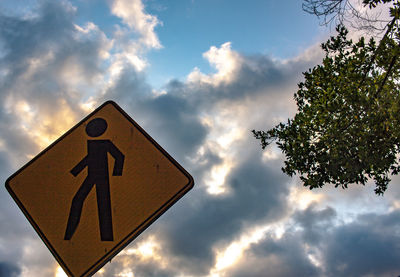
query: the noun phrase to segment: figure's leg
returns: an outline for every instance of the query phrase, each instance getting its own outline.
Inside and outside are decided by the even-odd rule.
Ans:
[[[102,184],[96,184],[97,201],[100,229],[101,241],[113,241],[112,215],[111,212],[111,204],[109,184],[110,183],[106,182]]]
[[[84,181],[79,189],[75,195],[72,201],[71,207],[66,230],[64,238],[64,240],[70,240],[72,237],[79,223],[83,206],[84,201],[92,188],[94,184],[90,181],[88,177],[87,177]]]

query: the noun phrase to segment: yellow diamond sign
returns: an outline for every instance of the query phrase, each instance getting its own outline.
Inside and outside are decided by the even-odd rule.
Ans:
[[[181,166],[114,102],[107,101],[14,174],[6,182],[6,188],[51,252],[69,276],[91,276],[150,225],[155,220],[194,186],[193,177]]]

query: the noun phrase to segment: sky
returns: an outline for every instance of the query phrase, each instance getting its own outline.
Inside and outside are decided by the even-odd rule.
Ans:
[[[302,10],[301,1],[163,0],[77,0],[73,1],[27,0],[1,0],[0,5],[0,176],[3,183],[12,174],[106,100],[115,101],[194,177],[195,187],[94,276],[128,277],[161,276],[215,277],[310,276],[400,276],[400,177],[393,177],[385,196],[375,196],[372,182],[364,187],[355,185],[346,190],[336,189],[330,186],[311,191],[303,187],[297,176],[290,178],[280,171],[285,159],[274,144],[263,151],[250,130],[266,130],[294,115],[297,109],[293,97],[304,72],[321,62],[323,55],[319,45],[333,33],[333,28],[320,25],[318,19]],[[0,276],[58,277],[65,276],[58,264],[2,185],[0,189]]]

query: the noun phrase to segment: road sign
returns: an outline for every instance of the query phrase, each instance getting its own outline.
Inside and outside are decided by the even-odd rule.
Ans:
[[[107,101],[14,174],[6,182],[6,188],[58,262],[69,276],[91,276],[135,238],[188,191],[194,186],[193,178],[133,120],[115,102]]]

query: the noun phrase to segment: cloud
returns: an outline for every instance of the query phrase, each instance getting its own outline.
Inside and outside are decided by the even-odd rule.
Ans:
[[[10,152],[31,155],[48,144],[72,126],[84,112],[75,104],[83,98],[87,97],[83,91],[89,94],[94,91],[86,88],[95,85],[99,78],[104,73],[101,66],[104,54],[110,47],[109,42],[103,33],[93,23],[79,29],[73,22],[75,10],[72,6],[64,2],[53,2],[49,1],[40,6],[32,17],[24,18],[10,17],[1,13],[0,18],[1,25],[0,36],[3,47],[4,54],[1,59],[0,72],[0,97],[2,105],[1,117],[5,132],[5,141]]]
[[[333,220],[336,216],[336,211],[329,206],[321,210],[315,210],[316,205],[312,202],[305,210],[296,212],[293,216],[293,218],[300,226],[304,230],[303,235],[303,241],[307,243],[313,244],[317,244],[324,238],[324,234],[321,230],[326,230],[334,224]]]
[[[187,76],[187,86],[183,86],[176,82],[172,82],[168,88],[173,92],[178,93],[193,94],[198,91],[197,95],[213,103],[217,100],[241,100],[261,94],[276,94],[283,95],[282,89],[278,90],[277,88],[286,88],[284,93],[288,92],[287,87],[292,86],[293,90],[300,77],[300,73],[310,66],[314,66],[322,57],[322,53],[316,45],[312,47],[313,51],[307,52],[307,55],[301,55],[290,60],[278,60],[266,55],[243,55],[231,49],[231,42],[223,43],[220,47],[213,46],[206,52],[203,55],[215,71],[215,73],[205,74],[201,72],[196,68]]]
[[[244,254],[240,262],[230,268],[223,276],[291,276],[295,275],[302,276],[397,276],[400,269],[398,264],[400,249],[395,242],[399,241],[398,227],[399,223],[399,211],[382,214],[362,214],[352,222],[337,224],[336,212],[332,207],[318,208],[313,204],[304,210],[296,212],[292,219],[294,220],[291,224],[287,224],[287,228],[279,238],[268,232],[263,239],[249,248]],[[313,238],[316,234],[317,238]]]
[[[179,276],[181,270],[170,266],[170,262],[168,258],[162,255],[161,245],[154,242],[154,238],[150,237],[146,242],[139,239],[139,243],[136,243],[137,247],[122,251],[115,260],[109,266],[105,267],[102,273],[105,276],[116,276],[120,275],[125,276],[132,276],[132,275],[140,277],[154,276],[156,277],[161,276],[166,277],[171,276]]]
[[[266,276],[354,276],[367,275],[380,276],[398,274],[399,251],[396,244],[400,219],[393,199],[372,200],[352,189],[346,197],[329,189],[304,193],[297,183],[280,172],[284,157],[275,147],[263,152],[251,134],[251,129],[266,129],[294,114],[296,108],[292,96],[302,72],[321,61],[321,53],[315,45],[297,57],[285,61],[261,54],[248,55],[235,51],[230,42],[211,47],[202,55],[210,64],[212,72],[207,74],[195,68],[185,80],[172,80],[164,86],[162,93],[155,91],[147,81],[145,52],[162,47],[154,28],[161,24],[157,17],[146,13],[142,1],[110,1],[111,12],[122,20],[110,38],[93,22],[76,25],[77,9],[67,2],[44,1],[27,17],[0,15],[1,62],[0,67],[0,175],[3,179],[102,102],[112,99],[118,103],[157,141],[193,175],[196,185],[191,191],[99,272],[98,276]],[[55,276],[56,263],[3,188],[0,192],[0,270],[23,276]],[[367,213],[369,203],[374,203],[375,213]],[[366,259],[368,265],[361,266]]]
[[[211,66],[215,68],[217,72],[211,75],[207,75],[200,72],[199,68],[195,68],[187,77],[188,82],[203,83],[218,85],[222,82],[229,82],[236,77],[235,75],[241,62],[241,58],[240,55],[231,49],[231,42],[227,42],[222,44],[220,48],[213,46],[206,52],[202,56],[209,62]]]
[[[326,269],[329,276],[395,276],[399,274],[400,270],[400,266],[398,262],[400,259],[400,246],[398,243],[400,240],[400,235],[398,231],[400,226],[400,212],[398,210],[385,214],[372,214],[374,213],[360,215],[354,222],[334,229],[326,239],[325,258]]]
[[[4,262],[0,262],[0,276],[9,277],[18,277],[21,272],[20,268],[17,266],[16,265]]]
[[[145,85],[146,77],[127,65],[111,87],[102,95],[102,99],[112,98],[122,105],[165,149],[193,174],[196,184],[195,188],[151,228],[150,234],[155,235],[160,246],[156,254],[168,258],[167,266],[160,261],[146,261],[142,270],[137,263],[127,263],[135,273],[150,268],[161,274],[176,276],[176,267],[182,275],[207,276],[217,263],[217,250],[225,247],[257,225],[271,224],[285,217],[288,211],[286,198],[289,193],[289,179],[275,168],[279,164],[277,160],[265,160],[257,142],[252,137],[250,131],[258,120],[263,117],[264,124],[273,124],[275,109],[285,107],[281,114],[287,114],[287,106],[263,100],[277,98],[290,98],[296,83],[298,69],[307,64],[313,63],[319,56],[315,55],[311,58],[299,58],[295,61],[276,61],[266,56],[244,56],[232,50],[229,44],[224,44],[219,48],[211,46],[208,57],[216,67],[217,73],[203,74],[201,78],[182,81],[172,80],[165,88],[165,93],[160,95],[153,94],[150,87]],[[122,254],[120,261],[109,268],[105,267],[105,274],[123,271],[123,264],[127,262]],[[222,185],[222,193],[210,194],[214,186]],[[235,71],[228,71],[233,63]],[[226,56],[230,57],[232,61],[224,60]],[[227,78],[222,81],[225,73]]]
[[[170,271],[174,268],[179,268],[181,274],[200,276],[206,276],[216,263],[216,250],[226,246],[256,225],[272,223],[281,219],[287,212],[286,200],[289,190],[288,178],[282,175],[280,171],[274,169],[277,161],[263,161],[263,155],[250,133],[251,127],[259,116],[272,123],[268,116],[270,112],[268,107],[278,106],[272,102],[260,103],[259,99],[271,97],[275,94],[281,97],[289,97],[291,93],[290,88],[295,86],[295,78],[294,69],[312,61],[299,59],[298,63],[294,62],[283,63],[264,56],[244,56],[230,50],[233,57],[237,57],[237,73],[225,82],[211,82],[214,73],[203,79],[183,81],[173,80],[166,87],[166,94],[157,96],[145,94],[136,88],[136,75],[131,72],[120,79],[105,95],[116,97],[117,101],[123,103],[156,139],[193,174],[196,181],[196,187],[177,204],[178,208],[173,209],[160,219],[157,227],[151,227],[151,234],[155,234],[161,246],[158,254],[169,258],[169,265],[164,269],[158,261],[151,267]],[[225,168],[222,184],[227,190],[223,193],[212,197],[207,191],[207,183],[210,177],[209,172],[217,167]],[[226,43],[219,52],[217,48],[211,48],[216,54],[229,50]],[[255,109],[261,110],[257,116],[253,115]],[[217,172],[215,179],[223,177]],[[119,266],[114,265],[111,270],[115,270]],[[249,95],[253,95],[255,99],[249,99]],[[232,128],[239,133],[231,133]],[[293,82],[288,85],[287,80]],[[282,88],[276,93],[277,88]]]
[[[159,235],[167,245],[170,255],[178,258],[178,267],[190,274],[196,273],[200,276],[206,275],[215,262],[215,248],[226,245],[251,226],[262,223],[271,222],[282,217],[285,211],[284,201],[286,187],[285,178],[256,164],[257,160],[253,163],[247,160],[246,164],[242,164],[236,168],[229,174],[227,183],[230,185],[231,194],[215,197],[200,196],[198,191],[193,197],[202,198],[202,202],[192,206],[188,203],[182,203],[187,207],[175,212],[173,224],[166,224],[161,230]],[[249,178],[250,174],[254,178]]]
[[[307,254],[303,247],[301,238],[296,234],[288,234],[277,240],[270,236],[245,253],[245,255],[240,262],[223,276],[245,276],[249,277],[264,276],[278,277],[279,276],[323,276],[321,270],[317,267],[308,259]]]
[[[104,73],[102,66],[111,43],[96,26],[90,23],[81,27],[74,24],[76,9],[66,1],[41,1],[41,4],[31,11],[29,16],[10,16],[0,12],[0,39],[2,47],[0,58],[0,124],[1,131],[0,142],[0,177],[4,183],[7,177],[74,124],[85,112],[80,104],[93,93],[99,79]],[[54,276],[54,260],[46,248],[17,207],[3,185],[0,191],[0,227],[1,231],[0,244],[0,261],[4,261],[1,271],[9,270],[9,275],[14,274],[21,276]],[[17,268],[6,265],[18,264]]]
[[[139,39],[135,41],[144,47],[153,48],[161,48],[162,46],[154,30],[157,25],[161,24],[157,17],[149,14],[145,12],[143,4],[141,0],[114,0],[111,4],[111,10],[113,14],[121,18],[125,24],[129,26],[129,28],[134,30],[139,35]]]

